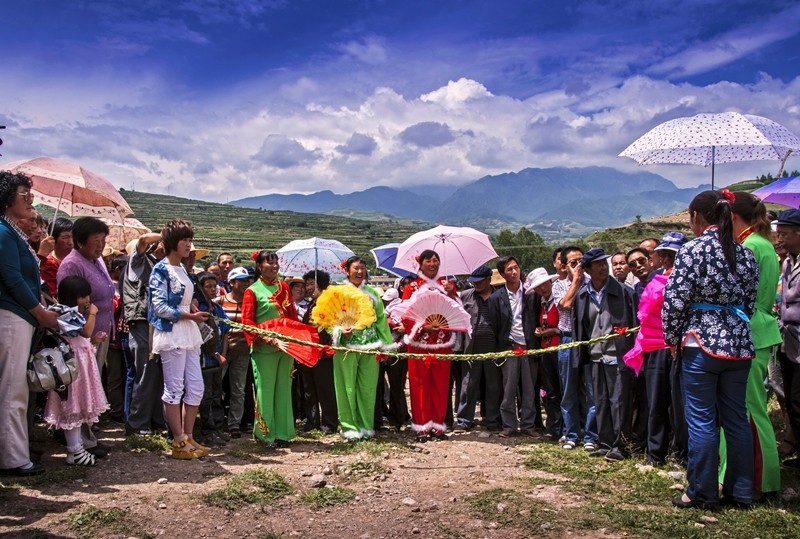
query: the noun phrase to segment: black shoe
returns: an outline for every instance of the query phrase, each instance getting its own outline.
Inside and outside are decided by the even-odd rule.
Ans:
[[[239,428],[233,427],[229,429],[229,434],[231,438],[235,438],[236,439],[241,438],[242,434],[242,432]]]
[[[280,448],[288,447],[290,444],[290,442],[286,440],[276,439],[275,442],[275,447]]]
[[[782,466],[792,468],[800,468],[800,457],[794,457],[796,458],[787,459],[782,462]]]
[[[731,497],[724,496],[720,498],[720,506],[735,508],[739,509],[746,510],[752,509],[754,503],[750,502],[743,502]]]
[[[605,457],[609,452],[609,450],[604,448],[601,448],[589,453],[589,456],[594,457]]]
[[[123,415],[121,414],[112,414],[109,416],[109,420],[115,423],[121,424],[125,424],[125,419]]]
[[[433,431],[429,432],[429,434],[430,439],[441,440],[447,440],[448,436],[443,432],[438,432]]]
[[[102,447],[98,444],[97,446],[89,448],[85,448],[87,452],[91,453],[93,455],[98,459],[104,458],[108,455],[108,450]]]
[[[627,457],[619,448],[615,448],[605,454],[605,459],[611,461],[624,461]]]
[[[8,469],[0,469],[0,475],[8,476],[27,477],[39,475],[43,474],[46,471],[43,465],[39,463],[33,463],[31,467],[27,468],[20,467],[16,468]]]
[[[325,425],[321,427],[321,430],[324,435],[330,435],[335,433],[337,429]]]
[[[683,495],[677,497],[672,499],[672,504],[677,507],[682,509],[689,508],[696,508],[710,510],[714,510],[719,508],[719,504],[715,503],[709,503],[699,502],[692,500],[687,501],[683,499]]]
[[[417,435],[416,438],[416,442],[421,443],[426,443],[428,440],[428,436],[426,435]]]

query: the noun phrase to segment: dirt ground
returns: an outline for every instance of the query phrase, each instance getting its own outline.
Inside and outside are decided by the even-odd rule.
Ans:
[[[6,481],[0,489],[0,537],[152,537],[189,538],[212,537],[327,537],[388,538],[407,537],[504,538],[529,537],[530,531],[484,518],[469,497],[498,488],[514,489],[539,502],[550,504],[554,510],[581,502],[546,481],[536,484],[541,473],[523,465],[526,451],[535,451],[540,443],[522,438],[504,439],[485,431],[452,434],[448,440],[415,444],[410,433],[380,432],[376,441],[347,444],[335,435],[296,439],[288,448],[267,448],[244,436],[199,461],[178,461],[168,458],[165,451],[146,451],[125,438],[121,426],[103,422],[99,438],[113,450],[92,469],[66,467],[64,448],[50,439],[44,443],[47,474],[33,480]],[[269,504],[236,504],[232,510],[208,504],[201,496],[228,485],[232,475],[258,469],[276,471],[291,485],[292,493]],[[350,488],[355,497],[348,502],[317,509],[303,498],[319,488]],[[573,534],[585,538],[614,536],[582,529]],[[558,537],[573,537],[572,531],[559,530]],[[325,487],[312,486],[324,479]],[[549,536],[545,526],[539,536]],[[495,509],[504,510],[501,501]]]

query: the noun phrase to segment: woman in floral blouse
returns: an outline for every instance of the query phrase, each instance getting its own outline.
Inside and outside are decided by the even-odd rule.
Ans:
[[[683,246],[676,256],[675,266],[665,288],[663,315],[664,333],[666,344],[677,348],[683,376],[689,441],[689,456],[687,469],[688,487],[683,495],[672,500],[677,507],[713,507],[723,503],[748,506],[753,500],[753,439],[747,416],[745,397],[751,360],[755,355],[749,319],[753,312],[760,270],[751,251],[735,241],[732,225],[731,206],[735,199],[731,191],[702,191],[689,204],[690,225],[697,238]],[[717,481],[719,438],[717,420],[725,429],[728,448],[727,470],[720,500]]]

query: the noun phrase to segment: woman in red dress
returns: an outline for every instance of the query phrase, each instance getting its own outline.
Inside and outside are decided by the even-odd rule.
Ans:
[[[425,442],[429,436],[436,439],[446,439],[444,422],[449,394],[450,360],[435,359],[435,354],[448,354],[452,352],[456,334],[450,331],[423,326],[415,332],[415,325],[412,321],[404,320],[408,352],[426,354],[433,356],[425,359],[410,359],[408,369],[412,421],[411,428],[415,432],[418,442]],[[416,292],[422,290],[432,290],[458,300],[454,284],[439,276],[440,258],[434,250],[425,250],[416,258],[420,266],[418,278],[406,285],[402,299],[407,300]]]

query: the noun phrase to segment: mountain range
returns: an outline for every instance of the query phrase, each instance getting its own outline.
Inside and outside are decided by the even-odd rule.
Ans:
[[[229,203],[238,206],[275,210],[285,210],[315,213],[335,213],[348,209],[447,224],[471,226],[489,231],[526,226],[547,236],[557,231],[559,235],[583,235],[598,229],[631,222],[638,216],[644,218],[678,211],[685,208],[694,195],[708,186],[680,190],[671,180],[650,172],[627,173],[608,167],[558,168],[529,168],[519,171],[484,177],[459,187],[419,186],[412,189],[398,189],[382,186],[348,194],[336,194],[328,190],[306,195],[298,194],[285,195],[271,194],[241,199]]]

